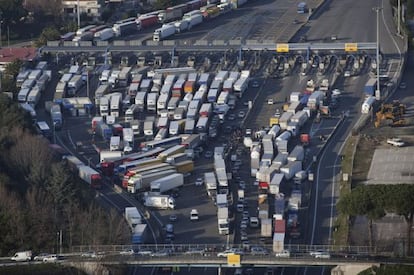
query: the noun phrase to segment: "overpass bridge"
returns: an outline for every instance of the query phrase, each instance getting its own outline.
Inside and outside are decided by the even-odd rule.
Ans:
[[[107,43],[100,43],[93,45],[91,41],[83,41],[78,45],[71,41],[62,43],[59,41],[48,41],[47,45],[39,49],[43,53],[74,53],[87,52],[91,53],[100,52],[145,52],[149,51],[162,52],[169,52],[173,51],[186,52],[215,52],[238,51],[273,51],[279,54],[313,52],[339,52],[348,53],[371,52],[376,50],[376,43],[367,42],[347,43],[276,43],[269,41],[264,41],[248,40],[244,41],[238,40],[229,40],[231,41],[217,40],[210,41],[204,40],[196,41],[166,41],[156,42],[148,41],[144,44],[140,41],[115,41],[111,44]]]

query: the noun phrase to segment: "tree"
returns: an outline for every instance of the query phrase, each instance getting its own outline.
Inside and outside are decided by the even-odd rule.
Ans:
[[[0,13],[1,17],[6,25],[11,25],[9,24],[15,23],[21,20],[21,18],[25,16],[27,14],[23,7],[22,2],[23,4],[23,0],[0,0]]]
[[[60,34],[58,30],[54,27],[46,27],[42,32],[39,37],[35,42],[36,47],[40,47],[44,45],[46,45],[47,41],[54,41],[59,39],[60,38]]]
[[[12,62],[7,64],[5,68],[4,74],[13,77],[11,78],[15,78],[20,71],[23,65],[23,63],[21,60],[17,59]]]

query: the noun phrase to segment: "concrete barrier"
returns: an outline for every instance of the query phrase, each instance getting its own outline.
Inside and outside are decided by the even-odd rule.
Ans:
[[[116,46],[125,46],[126,45],[126,41],[122,40],[115,40],[114,42],[113,40],[113,45]]]
[[[79,46],[82,47],[91,47],[92,45],[92,41],[79,41]]]
[[[109,45],[108,41],[97,41],[96,44],[98,46],[108,46]]]
[[[56,47],[60,46],[60,41],[47,41],[47,46],[52,47]]]
[[[131,40],[130,43],[131,46],[141,46],[142,45],[142,41],[138,40]]]
[[[225,45],[225,41],[223,40],[213,40],[212,43],[212,45],[219,46],[224,46]]]
[[[195,44],[195,45],[202,46],[208,46],[209,44],[210,43],[206,40],[197,40]]]

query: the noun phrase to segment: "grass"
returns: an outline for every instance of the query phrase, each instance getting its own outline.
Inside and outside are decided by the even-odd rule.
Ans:
[[[358,144],[359,140],[359,136],[350,136],[347,140],[341,154],[344,157],[341,163],[342,172],[343,174],[348,173],[348,181],[344,181],[341,178],[340,185],[340,191],[339,200],[343,196],[351,191],[351,187],[352,177],[354,162],[354,155],[356,152],[356,148]],[[339,212],[334,224],[333,241],[335,245],[348,245],[349,227],[349,217]]]

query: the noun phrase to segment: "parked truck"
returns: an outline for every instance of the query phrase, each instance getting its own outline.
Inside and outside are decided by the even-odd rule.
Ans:
[[[176,30],[176,28],[174,24],[167,24],[165,25],[164,25],[160,28],[155,30],[153,34],[153,41],[161,41],[175,34]]]
[[[175,209],[175,202],[174,198],[168,195],[153,195],[149,194],[144,197],[144,204],[146,207],[160,209]]]
[[[223,235],[227,235],[230,233],[229,226],[229,212],[227,207],[220,207],[222,208],[218,208],[217,216],[218,220],[218,226],[219,234]]]
[[[67,88],[67,92],[69,96],[73,96],[76,94],[83,84],[82,76],[80,75],[73,75],[73,76],[68,83]]]
[[[167,192],[176,188],[182,187],[184,183],[184,178],[183,174],[179,173],[175,173],[168,176],[167,176],[156,180],[152,182],[151,181],[150,188],[152,193],[161,194]]]
[[[271,237],[272,235],[272,220],[268,218],[264,218],[266,219],[261,219],[260,224],[261,222],[261,236],[264,237]]]
[[[88,183],[92,188],[99,189],[101,186],[101,175],[95,170],[88,166],[84,165],[78,167],[79,177],[84,181]]]
[[[375,78],[369,78],[364,87],[364,93],[368,96],[375,96],[375,92],[377,84],[377,79]]]
[[[127,222],[132,232],[134,232],[135,227],[139,224],[142,224],[142,217],[137,208],[135,207],[126,207],[124,211],[124,215]]]
[[[62,113],[61,114],[61,109],[60,105],[56,104],[53,104],[50,111],[51,115],[51,117],[55,130],[60,130],[62,126],[63,122]]]
[[[149,190],[151,182],[163,177],[170,175],[176,172],[175,169],[168,169],[170,170],[165,170],[157,172],[152,171],[144,174],[138,174],[128,180],[128,186],[127,188],[129,193],[136,193],[140,191]]]
[[[286,179],[289,180],[293,178],[297,172],[302,170],[302,162],[300,161],[291,161],[293,162],[288,162],[288,164],[287,164],[280,169],[280,172],[284,173]]]

